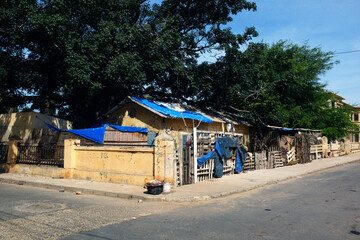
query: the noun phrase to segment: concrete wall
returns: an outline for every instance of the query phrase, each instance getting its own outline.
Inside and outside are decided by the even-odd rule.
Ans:
[[[79,146],[80,139],[66,139],[64,142],[64,168],[45,166],[40,166],[25,164],[16,164],[16,159],[19,153],[17,146],[18,140],[11,140],[9,144],[8,159],[6,164],[1,167],[3,171],[13,173],[18,173],[47,176],[57,178],[80,179],[121,183],[143,186],[149,180],[156,179],[173,183],[175,178],[174,175],[174,166],[173,153],[174,143],[172,137],[167,135],[161,135],[156,139],[154,148],[146,147],[132,147],[124,148],[116,146]]]
[[[0,130],[1,128],[0,137],[0,142],[9,142],[9,137],[13,137],[20,138],[25,142],[31,135],[32,129],[49,128],[43,123],[45,122],[54,126],[58,128],[65,129],[72,129],[72,122],[58,118],[46,115],[40,113],[30,112],[26,112],[22,113],[0,114]]]
[[[111,146],[77,146],[73,144],[80,141],[78,140],[65,140],[65,154],[64,158],[65,178],[85,179],[99,181],[116,182],[137,185],[142,185],[145,183],[145,179],[153,179],[154,175],[154,148],[137,147],[129,148],[123,148]]]

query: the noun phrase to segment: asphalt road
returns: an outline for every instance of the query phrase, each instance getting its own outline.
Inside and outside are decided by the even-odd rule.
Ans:
[[[138,202],[134,200],[125,200],[106,197],[84,195],[9,184],[0,184],[0,239],[153,239],[308,239],[360,239],[360,162],[358,162],[308,176],[249,192],[200,203],[176,203]]]
[[[72,235],[64,239],[209,239],[305,239],[310,240],[317,239],[360,239],[360,162],[355,163],[333,169],[250,192],[211,201],[205,204],[197,205],[191,207],[187,206],[180,209],[131,221],[110,225],[100,228]]]
[[[88,195],[77,195],[74,193],[62,192],[26,186],[22,186],[10,184],[0,184],[0,240],[14,239],[18,240],[35,239],[56,239],[81,232],[100,228],[112,224],[130,221],[154,214],[157,214],[173,210],[179,207],[185,207],[189,204],[183,204],[148,202],[139,202],[135,200],[129,200]]]

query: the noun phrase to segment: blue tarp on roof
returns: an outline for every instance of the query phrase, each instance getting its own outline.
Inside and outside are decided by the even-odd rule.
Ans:
[[[123,126],[113,125],[109,124],[109,126],[123,132],[141,132],[145,133],[149,132],[147,128],[145,126],[144,128],[136,127]]]
[[[163,103],[145,99],[134,97],[130,97],[133,99],[140,103],[141,103],[160,113],[169,117],[176,118],[192,119],[204,122],[211,123],[212,123],[212,120],[208,118],[201,114],[193,112],[187,111],[183,111],[176,109],[176,107],[171,108],[172,105],[170,104]]]
[[[100,127],[104,127],[109,126],[120,131],[125,132],[140,132],[147,133],[148,131],[149,130],[145,127],[137,127],[123,126],[108,124],[102,121],[98,123],[91,127],[95,128]]]
[[[50,129],[56,132],[60,130],[60,129],[57,128],[45,122],[44,122]]]
[[[84,129],[58,129],[55,127],[49,124],[45,123],[49,128],[55,131],[60,131],[58,130],[70,132],[77,135],[91,140],[98,143],[102,144],[106,127],[107,126],[109,126],[117,130],[124,132],[140,132],[147,133],[149,129],[145,128],[133,127],[123,126],[113,125],[105,123],[100,123],[96,125],[92,128]]]
[[[95,128],[81,129],[77,129],[63,130],[69,132],[70,132],[83,137],[91,140],[101,144],[103,141],[106,126],[102,127]]]

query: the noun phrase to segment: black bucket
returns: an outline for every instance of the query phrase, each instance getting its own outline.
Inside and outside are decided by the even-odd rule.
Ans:
[[[157,185],[151,185],[147,183],[146,185],[148,193],[153,195],[157,195],[162,193],[163,191],[163,184]]]

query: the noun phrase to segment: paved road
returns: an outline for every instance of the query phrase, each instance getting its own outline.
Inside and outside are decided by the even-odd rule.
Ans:
[[[360,239],[360,162],[351,164],[309,176],[293,180],[258,190],[212,201],[208,203],[184,208],[170,212],[112,225],[70,236],[65,239],[305,239],[309,240],[316,239]]]
[[[153,214],[156,214],[176,209],[180,206],[183,207],[189,204],[185,204],[142,202],[140,203],[135,200],[128,200],[88,195],[77,195],[73,193],[62,192],[32,187],[0,183],[0,240],[14,239],[18,240],[33,239],[56,239],[81,232],[99,228],[107,225],[129,221]]]

